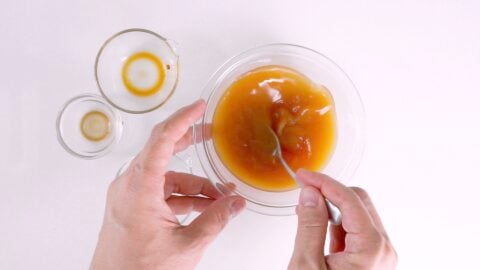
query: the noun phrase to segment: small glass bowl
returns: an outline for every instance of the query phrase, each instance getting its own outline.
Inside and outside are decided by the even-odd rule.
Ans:
[[[192,167],[189,165],[188,160],[190,158],[183,159],[176,155],[174,155],[170,161],[167,167],[167,171],[172,171],[186,173],[193,174]],[[135,157],[130,157],[128,161],[123,164],[117,172],[115,177],[118,177],[126,171],[132,161]],[[176,215],[178,222],[183,225],[187,225],[189,219],[192,215],[192,213],[181,215]]]
[[[121,137],[123,129],[123,123],[117,110],[113,108],[100,96],[92,94],[84,94],[70,99],[62,108],[58,115],[56,125],[58,140],[65,150],[75,156],[86,159],[92,159],[101,157],[111,151],[113,147],[117,144]],[[94,111],[102,112],[109,120],[109,133],[105,138],[98,141],[89,140],[82,134],[81,127],[81,123],[84,116],[88,113]]]
[[[133,114],[146,113],[155,110],[164,104],[172,95],[176,87],[178,80],[178,57],[172,42],[152,31],[143,29],[127,29],[116,34],[109,38],[102,46],[97,55],[95,65],[95,75],[96,81],[101,93],[110,104],[120,110]],[[122,79],[122,70],[128,58],[133,55],[142,52],[146,52],[155,56],[162,62],[165,75],[159,91],[152,95],[146,96],[140,96],[132,94],[125,85]]]
[[[327,57],[315,51],[305,47],[289,44],[270,44],[248,50],[230,59],[214,73],[205,87],[202,96],[207,102],[206,112],[201,120],[195,124],[194,128],[196,145],[196,150],[203,168],[209,179],[216,184],[235,187],[233,192],[247,199],[247,208],[258,213],[269,215],[293,215],[298,202],[300,188],[282,192],[276,192],[257,189],[245,183],[232,174],[223,163],[216,151],[213,142],[209,137],[212,120],[218,103],[225,92],[232,83],[242,75],[249,71],[262,66],[277,65],[291,68],[305,75],[318,85],[322,85],[329,89],[334,101],[336,117],[336,146],[327,165],[320,171],[345,183],[351,178],[360,161],[364,146],[364,132],[363,128],[364,114],[363,106],[359,95],[352,81],[340,67]]]

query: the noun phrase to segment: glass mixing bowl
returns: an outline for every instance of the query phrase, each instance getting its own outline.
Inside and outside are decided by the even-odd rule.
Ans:
[[[258,213],[269,215],[294,215],[300,192],[299,188],[287,191],[280,192],[260,190],[245,183],[228,170],[221,160],[209,135],[214,114],[218,103],[229,86],[239,77],[249,71],[262,66],[277,65],[291,68],[305,75],[318,85],[322,85],[329,89],[334,101],[336,118],[336,145],[329,161],[320,171],[344,183],[351,178],[360,161],[364,145],[364,109],[359,95],[352,81],[342,69],[330,59],[320,53],[305,47],[289,44],[270,44],[248,50],[230,59],[215,72],[205,87],[201,97],[207,101],[206,111],[202,119],[195,124],[194,133],[196,143],[196,150],[205,173],[214,184],[232,187],[234,193],[245,198],[247,202],[247,208]]]
[[[143,29],[127,29],[116,34],[109,38],[102,46],[97,55],[95,65],[95,75],[96,81],[101,93],[108,102],[115,107],[123,111],[130,113],[144,113],[152,111],[158,108],[166,102],[172,95],[176,87],[178,80],[178,59],[173,42],[152,31]],[[140,53],[146,53],[154,57],[155,61],[142,61],[135,61],[140,64],[135,67],[137,83],[140,86],[148,85],[150,80],[157,81],[155,73],[163,70],[162,82],[158,90],[151,95],[143,96],[136,95],[130,91],[126,85],[122,76],[124,68],[129,63],[132,56]]]

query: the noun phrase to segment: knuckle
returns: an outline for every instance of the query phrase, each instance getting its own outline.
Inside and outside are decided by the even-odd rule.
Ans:
[[[165,157],[160,157],[153,151],[146,151],[143,155],[143,159],[140,161],[135,163],[134,168],[134,175],[139,176],[146,177],[150,176],[158,171],[158,168],[162,168],[165,162],[168,163],[168,159],[164,158]]]
[[[380,233],[378,231],[376,234],[372,235],[372,242],[375,243],[373,250],[372,250],[376,256],[390,262],[396,262],[398,257],[396,251],[391,244],[387,238]]]
[[[296,211],[298,211],[298,216],[299,226],[306,228],[319,227],[326,227],[327,225],[328,215],[326,211],[302,211],[302,208]]]
[[[163,130],[162,134],[169,131],[173,128],[172,122],[167,120],[163,122],[162,123],[162,127],[163,125],[162,132]]]
[[[385,253],[384,253],[387,260],[388,261],[393,262],[391,263],[396,264],[398,260],[398,254],[396,250],[394,248],[390,243],[388,243],[385,248]]]
[[[351,187],[351,188],[362,200],[364,199],[368,199],[369,197],[369,195],[367,191],[360,187],[358,187],[354,186],[356,187]]]
[[[118,188],[114,185],[108,190],[107,201],[107,205],[106,216],[108,212],[109,221],[113,222],[117,224],[121,225],[121,227],[126,227],[125,220],[125,214],[122,207],[119,206],[118,201],[119,199],[117,195],[118,193]]]
[[[144,168],[143,167],[142,163],[136,160],[135,160],[132,165],[133,166],[130,166],[131,173],[134,175],[138,175],[142,173]]]
[[[137,173],[137,175],[140,175],[146,177],[150,176],[156,169],[155,163],[156,165],[155,155],[152,153],[150,153],[146,155],[146,160],[148,160],[148,162],[144,162],[144,163],[140,165],[139,163]]]
[[[118,179],[116,179],[110,183],[107,189],[107,198],[110,198],[114,197],[117,191],[118,185]]]
[[[194,226],[188,226],[188,234],[190,239],[195,240],[195,243],[191,243],[196,246],[199,245],[208,244],[225,226],[228,220],[228,216],[217,212],[213,213],[209,213],[208,224],[204,224],[203,223],[201,227],[199,223]]]
[[[141,174],[141,173],[143,169],[142,163],[139,161],[138,156],[132,160],[121,177],[120,178],[124,177],[128,177],[127,178]]]
[[[386,240],[381,233],[374,229],[370,235],[370,241],[372,244],[371,249],[372,253],[378,256],[379,255],[383,253],[387,242],[386,241]]]
[[[165,120],[155,125],[152,130],[151,137],[155,140],[161,139],[164,138],[165,134],[171,127],[171,123],[167,120]]]
[[[224,227],[227,222],[229,218],[228,215],[222,212],[216,212],[213,214],[213,218],[215,222],[220,229]]]
[[[384,236],[380,232],[376,230],[375,237],[376,241],[381,249],[383,250],[386,246],[388,242]]]
[[[199,234],[203,236],[202,239],[208,242],[218,234],[225,227],[227,222],[228,222],[229,217],[225,214],[220,212],[213,212],[215,213],[211,213],[210,221],[208,226],[197,227]]]
[[[181,240],[182,244],[185,248],[185,250],[192,251],[195,253],[204,249],[209,243],[209,238],[204,235],[199,236],[197,235],[191,236],[187,235],[183,235]]]
[[[138,185],[138,179],[142,177],[143,177],[143,171],[144,169],[141,163],[135,160],[134,159],[131,164],[127,170],[127,173],[120,179],[124,179],[121,181],[124,181],[124,186],[126,191],[137,191]]]
[[[301,228],[307,229],[322,228],[327,227],[321,221],[317,220],[304,220],[300,223],[303,223],[299,226],[301,226]]]

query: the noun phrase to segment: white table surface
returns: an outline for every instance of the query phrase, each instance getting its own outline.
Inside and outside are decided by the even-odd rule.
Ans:
[[[367,119],[367,146],[361,166],[351,184],[364,187],[371,193],[398,252],[400,260],[399,269],[471,269],[478,267],[479,219],[480,80],[480,5],[478,1],[379,1],[357,1],[348,5],[335,1],[160,1],[68,1],[60,0],[42,1],[2,0],[0,11],[0,269],[88,269],[102,219],[106,189],[118,167],[141,147],[152,126],[178,107],[196,99],[210,75],[228,58],[246,49],[262,44],[276,42],[298,43],[315,49],[331,57],[351,76],[363,98]],[[181,65],[180,82],[176,93],[166,106],[150,114],[137,116],[123,114],[128,124],[122,146],[106,157],[91,161],[80,160],[66,153],[57,142],[54,124],[58,110],[67,99],[84,92],[97,93],[93,72],[94,59],[100,46],[106,38],[118,31],[134,27],[149,28],[178,42]],[[296,227],[296,217],[268,217],[246,212],[233,221],[206,253],[197,269],[285,269],[291,254]]]

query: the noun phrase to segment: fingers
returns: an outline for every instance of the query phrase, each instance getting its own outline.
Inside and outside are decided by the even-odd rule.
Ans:
[[[203,127],[203,139],[206,141],[211,139],[212,137],[212,124],[210,123],[205,123]]]
[[[361,188],[357,187],[351,187],[351,188],[357,195],[361,200],[369,213],[372,219],[377,230],[381,232],[384,236],[388,238],[386,231],[378,213],[370,197],[366,191]]]
[[[190,127],[189,128],[185,134],[175,143],[174,152],[175,153],[181,152],[182,151],[189,147],[189,146],[193,144],[193,129],[194,128]]]
[[[153,176],[160,177],[163,175],[171,157],[174,153],[175,149],[180,149],[191,140],[187,132],[197,119],[198,119],[203,115],[205,108],[205,103],[202,99],[196,102],[179,110],[167,119],[156,126],[155,127],[149,140],[139,156],[141,162],[144,167],[143,169]],[[181,146],[175,146],[181,140]]]
[[[167,204],[175,215],[187,214],[193,211],[202,212],[211,205],[215,200],[207,198],[192,196],[176,196],[174,195],[167,199]]]
[[[210,140],[211,138],[211,124],[205,124],[203,125],[195,125],[194,128],[190,127],[186,133],[175,145],[174,153],[177,153],[184,150],[194,143],[198,143],[202,141],[202,137],[198,136],[195,136],[195,142],[194,139],[194,135],[193,137],[194,131],[198,134],[201,133],[203,137],[204,140]],[[202,131],[203,128],[203,133]]]
[[[236,188],[236,186],[234,183],[230,182],[226,183],[216,183],[216,188],[225,196],[231,195]]]
[[[342,216],[342,224],[343,228],[347,233],[360,234],[370,233],[375,230],[373,222],[366,208],[358,196],[349,188],[335,180],[325,175],[301,169],[297,173],[297,178],[306,185],[311,185],[320,189],[322,194],[341,210]]]
[[[186,173],[174,172],[172,171],[165,174],[165,183],[164,190],[165,198],[167,199],[174,193],[185,195],[204,195],[216,199],[223,197],[223,194],[215,188],[211,182],[208,179],[190,174]]]
[[[193,238],[198,240],[203,245],[209,244],[223,229],[230,220],[233,217],[239,214],[245,207],[245,200],[238,196],[228,196],[215,201],[199,216],[187,227],[186,226],[187,233],[191,234]]]
[[[331,238],[330,253],[326,258],[327,265],[332,269],[351,269],[355,268],[370,269],[394,269],[397,263],[397,255],[392,245],[389,240],[379,216],[367,192],[360,188],[352,187],[350,189],[359,199],[367,210],[370,217],[373,223],[374,231],[364,234],[355,234],[347,232],[342,232],[342,229],[338,227],[331,227]],[[342,250],[342,244],[344,245]]]
[[[301,265],[303,269],[325,269],[321,267],[325,265],[324,258],[324,249],[326,234],[328,223],[328,214],[324,198],[318,189],[310,186],[305,186],[300,193],[299,203],[297,208],[298,224],[294,253],[293,253],[289,269],[298,269],[297,265]]]
[[[329,249],[330,253],[335,253],[344,251],[345,247],[345,239],[346,233],[343,228],[342,225],[335,225],[331,224],[329,229],[330,233],[330,244]]]

